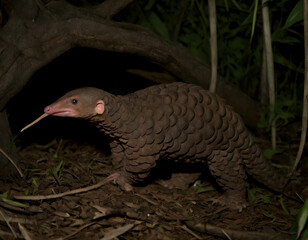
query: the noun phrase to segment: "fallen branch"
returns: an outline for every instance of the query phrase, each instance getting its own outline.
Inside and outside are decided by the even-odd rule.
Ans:
[[[272,239],[279,240],[286,239],[286,236],[285,236],[278,234],[272,234],[259,232],[255,232],[251,231],[252,232],[243,231],[239,231],[226,229],[209,224],[198,223],[187,221],[186,224],[191,228],[195,230],[200,232],[205,233],[224,238],[225,236],[229,239],[238,240],[244,240],[248,239],[253,240],[274,240]]]
[[[98,188],[110,181],[114,180],[120,176],[120,174],[118,173],[114,173],[110,175],[96,184],[91,186],[86,187],[73,190],[62,193],[49,195],[45,195],[29,196],[14,196],[15,199],[24,200],[35,200],[33,201],[50,199],[65,197],[64,196],[76,194],[90,191]]]

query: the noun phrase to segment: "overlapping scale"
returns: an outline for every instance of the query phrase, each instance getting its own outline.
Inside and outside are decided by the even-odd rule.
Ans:
[[[264,174],[273,171],[270,165],[264,158],[260,150],[255,144],[251,144],[251,139],[239,115],[237,114],[216,95],[197,86],[178,82],[169,84],[162,84],[150,87],[125,96],[115,96],[111,95],[103,98],[106,102],[106,114],[100,118],[94,117],[93,121],[97,123],[99,129],[114,139],[112,143],[112,154],[121,156],[115,159],[125,161],[125,170],[135,175],[130,178],[142,179],[147,176],[149,172],[156,164],[156,160],[160,158],[176,161],[181,161],[189,163],[207,161],[211,172],[216,178],[218,183],[226,190],[231,189],[242,189],[246,178],[244,165],[248,167],[248,171],[258,179],[268,183],[269,174]]]

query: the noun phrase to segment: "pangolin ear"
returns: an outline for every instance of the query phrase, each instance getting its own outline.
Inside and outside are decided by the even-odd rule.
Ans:
[[[104,113],[105,105],[104,107],[104,102],[103,100],[99,100],[96,102],[95,111],[98,115],[99,113],[99,115]]]

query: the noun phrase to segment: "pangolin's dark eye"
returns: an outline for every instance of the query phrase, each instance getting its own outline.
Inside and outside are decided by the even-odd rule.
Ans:
[[[78,100],[76,99],[72,99],[71,102],[74,106],[75,105],[78,103]]]

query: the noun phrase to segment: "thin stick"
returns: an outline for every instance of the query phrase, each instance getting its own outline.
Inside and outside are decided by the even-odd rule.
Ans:
[[[4,220],[10,229],[14,236],[14,238],[17,238],[17,236],[14,230],[7,219],[2,211],[0,209],[0,214],[1,216]]]
[[[11,162],[16,169],[22,178],[23,176],[23,174],[21,170],[20,169],[13,160],[14,159],[12,159],[6,154],[2,148],[0,148],[0,152]]]
[[[30,127],[39,121],[48,116],[50,115],[46,113],[45,113],[31,123],[24,127],[20,132],[22,132]]]
[[[32,239],[29,234],[29,233],[24,226],[19,223],[18,224],[19,229],[22,234],[22,236],[23,236],[25,240],[32,240]]]
[[[137,196],[138,196],[151,204],[155,206],[159,205],[158,204],[157,202],[153,201],[146,197],[140,194],[136,193],[134,194]]]
[[[203,239],[201,237],[187,227],[188,226],[182,225],[180,228],[184,230],[192,235],[196,238],[199,239]]]
[[[263,26],[265,51],[266,51],[267,74],[267,78],[269,87],[269,98],[271,109],[271,114],[274,115],[275,113],[275,92],[274,71],[274,66],[273,57],[272,46],[271,33],[270,26],[269,13],[267,0],[262,0],[262,10]],[[276,150],[276,124],[273,116],[273,120],[271,124],[271,132],[272,148]]]
[[[89,223],[85,225],[82,226],[72,233],[62,238],[63,240],[68,239],[75,235],[84,229],[94,224],[96,224],[96,222],[92,222],[90,223]]]
[[[289,175],[289,177],[291,177],[295,171],[298,165],[302,155],[306,140],[307,131],[308,115],[308,4],[307,0],[305,1],[304,2],[304,36],[305,56],[305,69],[304,92],[303,103],[302,124],[301,138],[300,142],[299,147],[295,161],[292,169]]]
[[[218,63],[217,56],[217,35],[216,30],[217,26],[216,19],[216,0],[208,0],[209,13],[210,31],[210,37],[211,57],[211,80],[209,89],[211,92],[215,92],[216,88],[217,76],[217,61]]]
[[[38,200],[42,200],[58,198],[64,197],[64,196],[76,194],[93,190],[98,188],[110,181],[114,180],[120,176],[120,174],[118,173],[113,173],[96,184],[87,187],[76,189],[62,193],[49,195],[45,195],[29,196],[14,196],[15,199],[24,200],[34,200],[34,201]]]
[[[271,234],[259,232],[248,232],[228,229],[215,226],[210,224],[206,224],[193,222],[186,222],[189,228],[190,228],[199,232],[204,233],[210,234],[214,236],[231,239],[251,239],[255,240],[274,239],[283,239],[284,235],[276,234]]]

